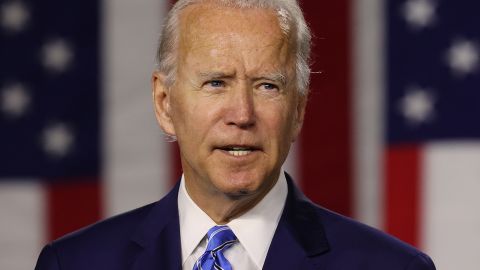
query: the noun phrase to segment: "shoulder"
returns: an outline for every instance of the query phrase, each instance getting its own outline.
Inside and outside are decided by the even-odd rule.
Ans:
[[[177,197],[179,184],[177,184],[168,194],[159,201],[113,217],[89,226],[60,238],[45,246],[41,253],[37,263],[36,270],[70,269],[68,270],[93,269],[123,269],[132,263],[132,257],[147,244],[144,239],[155,239],[167,224],[172,224],[172,220],[178,220],[178,214]]]
[[[83,228],[77,231],[68,234],[56,240],[51,243],[52,246],[58,246],[63,248],[71,246],[82,246],[95,244],[95,246],[102,245],[115,245],[120,242],[128,240],[133,232],[145,218],[156,203],[153,203],[148,205],[135,209],[125,213],[114,216]]]
[[[41,270],[46,269],[88,269],[94,265],[98,266],[94,269],[102,269],[102,267],[112,267],[112,263],[121,263],[122,254],[127,253],[129,249],[134,248],[130,239],[132,235],[141,224],[146,217],[157,202],[107,219],[66,235],[52,242],[44,247],[40,255],[35,269]]]
[[[396,238],[381,231],[336,213],[315,205],[313,206],[324,227],[325,232],[330,248],[329,256],[336,259],[337,269],[343,269],[352,264],[368,266],[367,269],[386,269],[433,270],[435,267],[431,259],[425,254],[414,247]]]
[[[284,211],[285,219],[290,225],[299,242],[303,244],[304,248],[319,247],[313,250],[315,254],[314,263],[326,269],[368,269],[373,270],[377,269],[402,270],[434,270],[435,266],[429,257],[414,247],[386,233],[324,208],[313,203],[299,190],[295,186],[287,174],[287,182],[289,186],[289,192]]]

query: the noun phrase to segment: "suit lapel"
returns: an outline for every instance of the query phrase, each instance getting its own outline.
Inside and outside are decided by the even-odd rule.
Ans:
[[[131,242],[131,247],[135,254],[131,269],[136,270],[181,269],[181,255],[180,236],[178,212],[177,197],[179,185],[178,183],[175,188],[165,197],[161,201],[157,202],[145,220],[134,233]]]
[[[263,269],[267,270],[284,269],[314,269],[308,264],[308,260],[304,250],[299,244],[292,236],[290,232],[287,228],[287,226],[283,226],[279,224],[279,226],[276,231],[268,252],[263,268]]]
[[[287,173],[288,191],[288,195],[284,210],[268,252],[266,260],[263,269],[321,269],[315,263],[321,255],[329,251],[329,247],[322,224],[316,212],[315,206],[299,191],[295,187],[289,175]]]

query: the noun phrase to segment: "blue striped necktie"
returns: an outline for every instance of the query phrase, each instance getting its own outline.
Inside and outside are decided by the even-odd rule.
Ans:
[[[207,233],[207,247],[205,253],[198,259],[193,268],[193,270],[232,270],[232,267],[224,255],[223,252],[238,241],[236,237],[232,231],[228,226],[213,226]]]

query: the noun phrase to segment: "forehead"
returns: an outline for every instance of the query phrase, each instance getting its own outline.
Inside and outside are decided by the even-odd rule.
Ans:
[[[280,26],[278,14],[276,10],[265,8],[241,8],[213,2],[205,2],[190,5],[182,11],[180,16],[181,26],[181,32],[188,34],[201,34],[210,31],[242,32],[251,34],[255,33],[260,34],[268,34],[280,37],[284,37]]]
[[[182,11],[180,18],[180,43],[180,53],[184,57],[188,54],[193,54],[199,51],[204,54],[220,54],[224,53],[241,55],[244,51],[250,55],[255,53],[268,55],[273,53],[289,57],[291,51],[286,34],[281,29],[278,16],[276,11],[272,9],[256,8],[237,8],[214,3],[206,2],[208,3],[194,4],[189,6]]]

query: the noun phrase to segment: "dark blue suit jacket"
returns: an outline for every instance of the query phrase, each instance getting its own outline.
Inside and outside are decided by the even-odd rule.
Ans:
[[[410,246],[394,238],[374,229],[315,205],[296,189],[292,181],[287,176],[289,190],[285,208],[271,244],[263,269],[289,269],[370,270],[434,270],[435,266],[429,257]],[[36,270],[143,270],[181,269],[181,254],[177,196],[179,184],[169,194],[160,201],[106,220],[64,237],[46,246],[42,251],[37,263]]]

